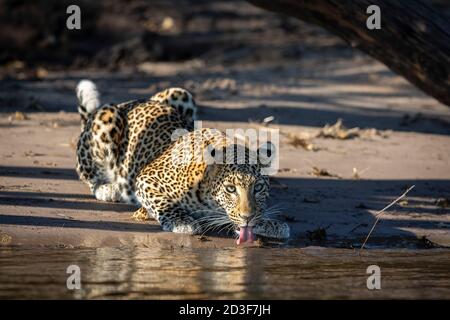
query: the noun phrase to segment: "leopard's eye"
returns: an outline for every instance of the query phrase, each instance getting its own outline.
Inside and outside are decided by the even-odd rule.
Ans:
[[[261,184],[256,184],[254,187],[254,191],[257,192],[261,191],[263,189],[263,185]]]
[[[236,191],[236,187],[232,185],[229,185],[225,186],[226,191],[230,193],[235,193]]]

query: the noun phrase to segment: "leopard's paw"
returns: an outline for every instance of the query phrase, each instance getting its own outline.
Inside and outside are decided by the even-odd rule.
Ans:
[[[95,189],[94,193],[97,200],[109,202],[119,202],[120,200],[120,193],[116,185],[114,184],[103,184],[105,185],[101,185],[96,188]]]
[[[199,233],[198,228],[195,224],[180,223],[173,226],[172,232],[177,233],[187,234],[192,235]]]
[[[253,232],[258,235],[265,237],[283,240],[289,239],[290,235],[290,228],[288,224],[284,222],[277,221],[271,220],[263,220],[253,227]]]
[[[145,221],[150,220],[150,218],[148,212],[145,208],[141,207],[133,213],[132,218],[136,220],[137,221]]]
[[[183,217],[182,219],[178,218],[178,219],[169,220],[162,224],[163,230],[172,232],[177,233],[193,235],[201,232],[201,228],[200,226],[193,218],[189,217]]]

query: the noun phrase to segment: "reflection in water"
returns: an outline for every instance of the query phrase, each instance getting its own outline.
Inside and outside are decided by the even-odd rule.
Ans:
[[[235,250],[225,249],[219,250],[209,249],[199,256],[199,260],[202,265],[207,267],[200,271],[198,279],[204,291],[213,293],[217,297],[233,299],[246,298],[246,277],[249,271],[249,264],[247,260],[247,250]]]
[[[240,299],[349,298],[450,298],[450,252],[446,250],[401,251],[385,250],[366,251],[362,256],[351,250],[320,248],[243,248],[205,249],[181,248],[167,249],[158,247],[152,248],[120,248],[74,249],[50,249],[0,248],[0,298],[64,298],[87,299],[117,298],[154,299]],[[371,291],[366,288],[366,267],[372,264],[378,264],[382,271],[382,290]],[[68,290],[66,286],[66,269],[71,263],[81,267],[81,290]]]

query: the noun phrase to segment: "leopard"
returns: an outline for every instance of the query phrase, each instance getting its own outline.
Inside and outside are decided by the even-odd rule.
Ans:
[[[132,204],[138,207],[132,216],[137,220],[156,220],[164,231],[193,235],[203,234],[214,231],[235,234],[237,244],[252,242],[258,237],[286,240],[290,237],[290,226],[276,218],[279,213],[276,208],[267,206],[271,179],[262,170],[267,164],[259,159],[274,151],[274,146],[269,142],[255,151],[230,139],[220,130],[209,128],[196,128],[198,109],[192,93],[182,88],[168,88],[148,98],[118,103],[101,104],[98,88],[91,80],[81,80],[77,86],[78,109],[81,119],[81,131],[76,150],[77,155],[76,170],[81,181],[85,182],[97,200]],[[242,161],[237,161],[238,154],[244,154]]]

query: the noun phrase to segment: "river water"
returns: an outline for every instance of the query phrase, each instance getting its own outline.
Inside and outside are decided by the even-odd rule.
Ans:
[[[355,250],[317,247],[297,248],[200,248],[128,248],[40,248],[2,247],[0,251],[0,298],[81,299],[102,299],[107,298],[128,299],[273,299],[398,298],[450,298],[450,249],[417,250],[366,250],[360,254]],[[380,267],[381,290],[371,290],[367,289],[367,267],[374,264]],[[69,290],[67,286],[67,268],[71,265],[79,266],[81,289]]]

